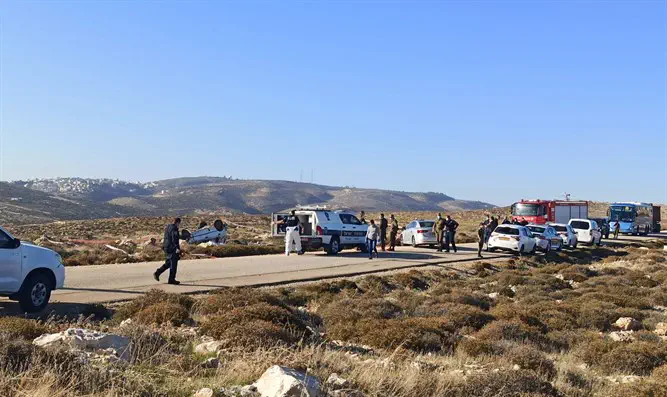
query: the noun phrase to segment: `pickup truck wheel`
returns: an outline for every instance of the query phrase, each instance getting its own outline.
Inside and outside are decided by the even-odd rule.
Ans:
[[[31,276],[25,281],[18,299],[21,309],[25,312],[33,313],[43,310],[48,304],[53,287],[50,280],[44,275],[38,273]]]
[[[340,250],[340,245],[339,240],[335,237],[333,238],[332,238],[329,245],[327,246],[326,251],[328,255],[337,255]]]

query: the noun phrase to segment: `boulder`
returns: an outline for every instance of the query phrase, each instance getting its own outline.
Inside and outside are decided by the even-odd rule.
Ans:
[[[224,342],[220,341],[214,341],[203,342],[195,347],[194,352],[201,354],[216,353],[224,347]]]
[[[350,384],[351,383],[347,380],[343,378],[339,377],[339,375],[335,373],[332,373],[328,378],[326,382],[326,384],[329,390],[337,390],[349,388]]]
[[[614,331],[609,334],[609,337],[613,340],[617,342],[626,342],[635,340],[634,333],[634,331]]]
[[[195,393],[193,397],[212,397],[214,396],[214,392],[212,389],[208,388],[203,388],[201,389]]]
[[[660,336],[667,336],[667,323],[663,322],[659,322],[661,323],[657,323],[655,327],[654,333]]]
[[[232,386],[228,388],[224,388],[220,390],[220,394],[225,397],[258,397],[261,395],[257,392],[257,388],[253,385],[248,385],[244,386],[236,385],[237,386]]]
[[[318,379],[296,370],[276,365],[274,365],[265,371],[265,372],[254,384],[262,397],[322,397],[321,386]]]
[[[633,318],[629,317],[620,317],[614,324],[615,327],[623,331],[636,331],[642,329],[642,324],[638,321]]]
[[[130,339],[123,336],[91,330],[78,328],[70,328],[62,332],[51,334],[45,334],[33,340],[33,344],[42,347],[47,347],[57,345],[64,345],[76,350],[93,351],[102,352],[108,354],[113,354],[124,360],[129,358],[129,351]]]
[[[220,360],[217,358],[210,358],[204,361],[200,364],[202,368],[218,368],[220,365]]]

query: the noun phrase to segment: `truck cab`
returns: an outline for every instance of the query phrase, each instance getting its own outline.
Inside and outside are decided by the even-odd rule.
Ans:
[[[22,310],[26,312],[38,312],[45,308],[50,299],[51,291],[63,287],[65,276],[63,261],[59,254],[49,249],[25,243],[14,237],[7,231],[0,227],[0,296],[5,296],[18,301]]]
[[[366,251],[366,234],[368,225],[364,224],[350,211],[338,210],[328,210],[324,207],[300,207],[294,212],[300,221],[300,233],[302,246],[306,250],[314,250],[323,249],[330,255],[335,255],[343,249],[360,247],[362,251]],[[272,214],[272,237],[284,237],[286,232],[284,225],[276,224],[291,214],[288,212]]]

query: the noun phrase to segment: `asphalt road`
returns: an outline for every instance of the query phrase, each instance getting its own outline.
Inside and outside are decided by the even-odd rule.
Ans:
[[[283,255],[252,256],[246,257],[188,260],[179,261],[178,278],[182,285],[176,286],[166,284],[168,273],[163,274],[159,283],[154,280],[152,274],[161,263],[153,262],[75,267],[67,267],[65,288],[54,291],[51,302],[83,303],[97,303],[131,299],[153,288],[158,288],[170,292],[192,293],[203,292],[227,286],[256,286],[315,280],[393,270],[411,267],[464,263],[477,260],[476,253],[476,244],[462,244],[457,254],[439,253],[432,249],[405,247],[398,247],[396,252],[380,252],[380,257],[372,260],[367,259],[367,255],[353,251],[344,251],[337,256],[328,256],[322,252],[308,253],[302,256],[292,255],[288,257]],[[503,253],[484,254],[486,260],[495,260],[509,256]]]
[[[432,249],[405,247],[398,247],[396,252],[380,253],[380,258],[369,260],[366,255],[353,251],[345,251],[337,256],[327,256],[322,252],[308,253],[302,256],[275,255],[212,259],[184,260],[179,263],[178,279],[183,283],[178,286],[166,285],[167,273],[162,275],[162,282],[156,282],[151,274],[162,263],[152,262],[75,267],[67,267],[65,288],[53,292],[51,302],[57,304],[101,303],[132,299],[153,288],[158,288],[169,292],[190,293],[204,292],[222,287],[233,286],[264,286],[351,276],[416,267],[433,266],[461,270],[478,260],[476,256],[476,244],[461,244],[458,253],[439,253]],[[626,244],[634,241],[647,239],[646,237],[620,236],[619,240],[604,240],[604,244]],[[511,255],[503,253],[484,253],[485,261],[501,260]],[[0,309],[14,305],[3,298],[0,302]],[[667,238],[667,234],[661,233],[647,238]]]

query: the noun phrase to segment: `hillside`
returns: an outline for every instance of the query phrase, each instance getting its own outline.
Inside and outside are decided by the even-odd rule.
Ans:
[[[75,219],[86,219],[141,215],[148,216],[212,213],[235,213],[264,214],[300,205],[326,205],[332,208],[343,208],[372,211],[451,211],[494,208],[491,204],[478,201],[459,200],[441,193],[404,192],[373,189],[338,187],[283,181],[255,180],[234,180],[223,177],[192,177],[163,180],[146,183],[136,183],[107,179],[64,178],[23,181],[2,184],[0,190],[0,222],[19,224]]]
[[[104,202],[97,202],[84,198],[76,199],[27,188],[16,184],[0,182],[0,223],[5,224],[17,224],[42,223],[57,220],[90,219],[95,218],[105,218],[121,216],[129,216],[140,212],[135,209],[111,204]]]

